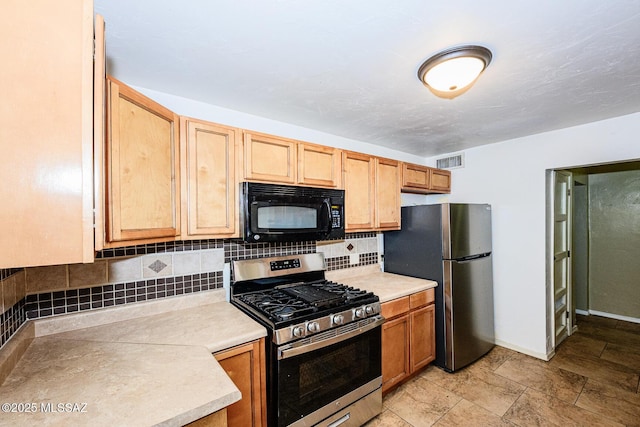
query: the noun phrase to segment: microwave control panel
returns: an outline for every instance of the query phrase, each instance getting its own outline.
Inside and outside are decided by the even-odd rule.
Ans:
[[[342,213],[342,206],[338,205],[332,205],[331,208],[332,228],[339,228],[341,227]]]

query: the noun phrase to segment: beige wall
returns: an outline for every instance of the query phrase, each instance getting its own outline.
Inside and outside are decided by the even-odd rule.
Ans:
[[[589,180],[590,251],[589,268],[590,309],[595,311],[640,319],[640,170],[632,170],[590,175]]]

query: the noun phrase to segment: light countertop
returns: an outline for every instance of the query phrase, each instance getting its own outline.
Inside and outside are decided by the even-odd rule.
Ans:
[[[201,300],[196,304],[184,303],[186,297],[168,299],[157,304],[142,304],[102,311],[80,313],[55,319],[44,319],[35,322],[36,337],[0,388],[0,403],[17,403],[16,412],[0,412],[0,425],[26,425],[59,426],[75,425],[142,426],[149,425],[180,426],[222,409],[240,399],[240,393],[211,353],[266,336],[266,330],[224,300],[224,291],[222,295],[205,301],[201,295],[194,298]],[[91,327],[72,329],[78,324],[95,324]],[[27,413],[25,403],[33,410]],[[145,310],[154,313],[145,317]]]
[[[430,280],[422,279],[390,273],[380,271],[379,265],[376,264],[367,266],[326,272],[326,278],[338,282],[357,288],[373,292],[379,297],[381,303],[389,301],[428,289],[433,288],[437,286],[437,282]]]

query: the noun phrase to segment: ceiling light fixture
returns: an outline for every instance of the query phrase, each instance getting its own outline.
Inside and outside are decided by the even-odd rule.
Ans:
[[[456,97],[467,91],[474,84],[478,77],[490,64],[492,57],[491,51],[485,47],[474,45],[465,45],[444,50],[432,56],[420,66],[418,73],[419,80],[432,91],[436,96],[451,99]]]

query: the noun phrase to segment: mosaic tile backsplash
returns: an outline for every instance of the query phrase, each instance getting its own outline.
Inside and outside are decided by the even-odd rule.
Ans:
[[[0,270],[0,292],[5,289],[4,283],[11,281],[10,276],[21,277],[23,287],[21,300],[2,307],[0,346],[4,345],[13,334],[26,320],[87,310],[92,310],[222,288],[224,265],[232,260],[321,252],[325,255],[328,270],[335,270],[379,263],[378,239],[376,233],[351,233],[343,240],[320,242],[260,243],[245,243],[234,240],[203,240],[160,243],[105,250],[97,254],[95,262],[90,264],[77,264],[4,270]]]

